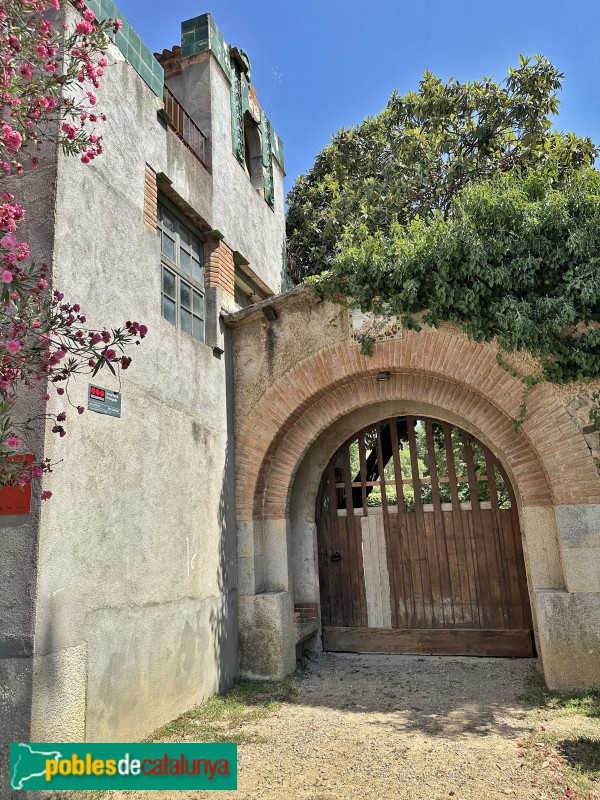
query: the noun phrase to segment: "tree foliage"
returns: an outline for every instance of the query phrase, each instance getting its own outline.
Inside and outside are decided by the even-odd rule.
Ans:
[[[381,115],[335,137],[333,143],[321,153],[311,171],[299,179],[290,196],[290,249],[306,271],[322,294],[346,298],[364,311],[400,316],[407,327],[418,328],[421,321],[434,326],[445,320],[459,325],[476,341],[496,341],[504,350],[526,350],[540,359],[545,379],[557,382],[592,378],[600,375],[600,176],[592,166],[598,150],[589,139],[553,131],[549,117],[557,111],[562,76],[546,58],[522,59],[501,85],[487,78],[470,83],[443,82],[426,72],[417,93],[393,97]]]
[[[361,224],[368,233],[386,232],[394,223],[404,227],[417,217],[427,220],[438,213],[447,218],[454,197],[469,183],[488,179],[499,172],[543,171],[559,181],[574,168],[593,163],[597,151],[590,139],[554,131],[549,117],[558,111],[558,96],[563,76],[545,57],[523,58],[501,84],[489,78],[463,83],[451,79],[446,83],[426,71],[418,90],[401,97],[394,93],[384,111],[357,126],[337,132],[331,144],[320,153],[308,174],[299,177],[288,198],[288,247],[290,256],[302,269],[304,275],[318,274],[331,266],[344,232]]]
[[[330,271],[314,281],[321,292],[351,297],[361,308],[400,316],[408,327],[418,327],[418,319],[435,326],[444,320],[460,325],[475,341],[495,340],[507,351],[524,349],[540,358],[545,379],[557,382],[591,378],[600,374],[600,173],[590,168],[572,173],[557,189],[544,173],[532,173],[523,178],[514,172],[466,187],[453,199],[447,217],[438,212],[428,223],[418,217],[406,227],[394,222],[387,231],[370,234],[365,223],[347,235]]]

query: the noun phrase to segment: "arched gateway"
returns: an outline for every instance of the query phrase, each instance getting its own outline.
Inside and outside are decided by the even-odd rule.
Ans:
[[[313,648],[529,655],[535,650],[541,657],[547,684],[556,689],[600,684],[600,478],[595,464],[598,442],[590,437],[578,387],[556,388],[540,382],[528,392],[525,422],[515,428],[523,399],[523,383],[499,365],[495,346],[475,342],[452,326],[401,332],[397,328],[367,356],[355,345],[347,311],[300,288],[226,317],[233,345],[237,552],[240,671],[247,676],[281,677],[294,668],[297,642],[311,630]],[[520,358],[514,372],[526,372],[532,366]]]
[[[439,420],[407,416],[384,419],[355,433],[335,452],[321,478],[316,509],[323,646],[325,650],[364,652],[407,652],[499,656],[529,656],[533,655],[532,622],[515,496],[504,469],[488,448],[465,431]]]

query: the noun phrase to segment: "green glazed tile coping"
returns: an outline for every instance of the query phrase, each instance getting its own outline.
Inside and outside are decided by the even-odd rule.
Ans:
[[[152,90],[156,96],[162,100],[163,96],[164,76],[164,71],[162,67],[154,57],[152,53],[139,36],[123,16],[112,0],[86,0],[86,4],[94,13],[97,19],[117,18],[122,20],[123,25],[116,35],[111,35],[112,39],[127,60]]]

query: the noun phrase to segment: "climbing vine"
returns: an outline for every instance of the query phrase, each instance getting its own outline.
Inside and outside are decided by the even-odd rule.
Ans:
[[[576,380],[588,381],[600,375],[600,174],[592,168],[581,168],[558,183],[545,174],[511,172],[464,188],[452,201],[448,215],[436,214],[428,221],[417,218],[406,227],[394,222],[387,230],[370,233],[362,224],[346,233],[327,273],[309,280],[326,296],[348,297],[363,310],[398,316],[406,327],[419,330],[421,323],[436,326],[445,321],[457,324],[475,341],[495,341],[505,351],[526,351],[539,359],[542,379],[558,383]]]

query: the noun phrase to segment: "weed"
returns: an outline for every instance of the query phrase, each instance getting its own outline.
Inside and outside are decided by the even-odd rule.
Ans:
[[[293,676],[281,681],[247,680],[239,680],[231,690],[214,695],[201,705],[195,707],[155,731],[146,741],[190,739],[195,741],[214,742],[229,742],[234,741],[240,743],[264,741],[259,734],[252,730],[243,730],[250,725],[273,714],[283,702],[293,702],[297,692],[294,683],[307,672],[307,667],[300,663]]]

